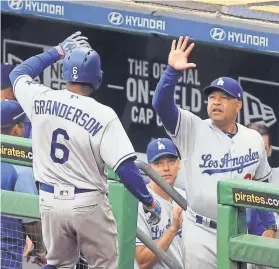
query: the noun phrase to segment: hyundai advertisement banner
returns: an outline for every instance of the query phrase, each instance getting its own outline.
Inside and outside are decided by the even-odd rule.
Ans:
[[[137,152],[145,152],[147,143],[153,138],[167,136],[161,122],[152,107],[152,98],[158,82],[167,65],[168,55],[172,40],[167,37],[138,35],[69,24],[63,22],[46,21],[41,19],[20,17],[4,14],[2,22],[1,50],[2,62],[17,64],[34,55],[45,51],[76,31],[81,30],[83,35],[87,36],[91,45],[101,56],[104,76],[101,88],[94,96],[98,101],[115,109]],[[272,163],[279,167],[279,68],[278,63],[279,57],[269,55],[223,47],[219,47],[197,42],[189,61],[196,63],[197,67],[183,72],[182,76],[176,86],[174,98],[179,107],[189,110],[204,119],[207,117],[207,101],[202,94],[202,89],[217,77],[228,76],[238,80],[245,90],[243,102],[243,108],[238,117],[240,123],[246,125],[252,122],[258,122],[266,125],[271,129],[273,150]],[[42,83],[56,90],[62,90],[66,85],[61,76],[63,62],[60,61],[44,71],[38,79]],[[222,32],[216,30],[213,35],[222,36]],[[258,39],[262,44],[266,44],[266,39]]]

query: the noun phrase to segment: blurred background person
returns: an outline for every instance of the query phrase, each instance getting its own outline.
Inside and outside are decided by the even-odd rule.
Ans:
[[[246,212],[246,216],[248,232],[250,234],[261,236],[265,231],[265,228],[263,224],[258,215],[256,210],[251,208],[248,208]],[[271,137],[270,131],[268,127],[267,126],[263,124],[252,123],[246,126],[249,128],[257,131],[262,135],[264,143],[265,148],[269,162],[270,164],[270,159],[272,154]],[[275,168],[272,168],[272,175],[270,179],[269,177],[269,183],[275,183],[279,184],[279,167]],[[276,220],[276,226],[272,227],[269,228],[273,229],[276,233],[276,237],[279,238],[279,233],[277,229],[277,227],[279,224],[279,218],[278,214],[274,213]],[[267,269],[270,268],[265,266],[259,265],[255,265],[249,264],[247,268],[250,269]]]
[[[16,99],[13,92],[12,85],[10,81],[9,76],[10,72],[12,71],[15,66],[7,64],[1,64],[1,100],[5,100],[6,99],[10,100],[14,100]]]
[[[28,256],[33,256],[32,261],[40,266],[46,262],[44,245],[42,239],[40,222],[28,219],[18,219],[10,217],[1,216],[1,268],[5,268],[22,269],[23,256],[27,234],[32,241],[32,248],[28,252]],[[7,166],[5,163],[1,162],[1,189],[3,190],[34,194],[38,195],[32,168],[18,165]],[[10,100],[1,101],[1,134],[22,137],[24,136],[24,120],[25,116],[21,107],[18,102]],[[5,148],[2,148],[3,154],[5,154]]]

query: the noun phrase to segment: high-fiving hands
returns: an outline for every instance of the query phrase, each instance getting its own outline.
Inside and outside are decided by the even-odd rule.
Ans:
[[[78,31],[67,38],[61,43],[60,43],[56,48],[58,52],[61,56],[61,58],[64,58],[67,53],[75,48],[80,47],[86,47],[91,48],[90,44],[87,42],[88,38],[84,36],[81,36],[81,32],[79,31]]]
[[[168,64],[178,71],[181,71],[187,69],[196,67],[196,64],[188,62],[188,58],[192,51],[194,47],[194,43],[192,43],[187,47],[188,41],[189,43],[189,38],[187,35],[184,39],[181,35],[176,46],[176,40],[173,40],[172,43],[171,50],[169,54],[168,60]]]
[[[154,199],[153,203],[149,206],[143,205],[144,212],[146,213],[150,213],[150,214],[149,218],[147,222],[152,226],[153,226],[159,223],[161,219],[161,207],[160,203],[156,200]]]

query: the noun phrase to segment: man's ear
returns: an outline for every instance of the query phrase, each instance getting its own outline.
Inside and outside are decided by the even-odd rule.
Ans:
[[[177,160],[179,167],[179,171],[181,167],[181,164],[180,166],[181,162],[179,158]]]
[[[243,104],[242,101],[238,101],[237,106],[237,110],[236,108],[237,112],[238,114],[242,108]]]

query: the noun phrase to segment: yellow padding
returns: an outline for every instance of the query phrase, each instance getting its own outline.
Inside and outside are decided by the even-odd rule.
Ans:
[[[262,11],[266,12],[271,13],[279,14],[279,6],[271,5],[269,6],[257,6],[249,7],[250,10],[258,11]]]
[[[274,0],[195,0],[196,2],[207,3],[207,4],[220,5],[230,6],[237,5],[241,5],[256,4],[261,3],[274,2]]]

